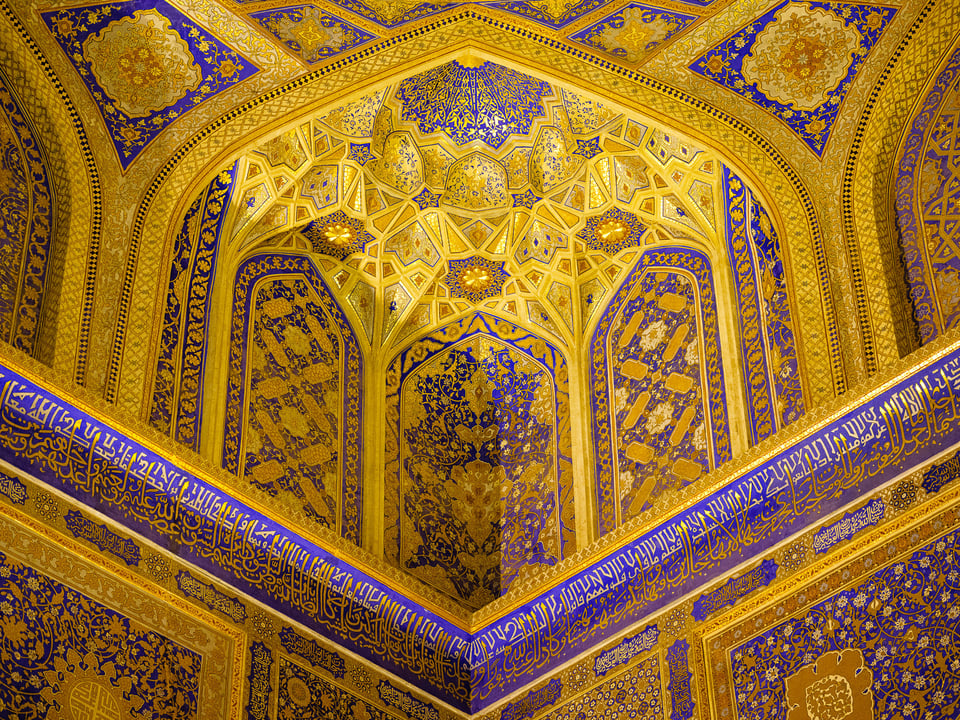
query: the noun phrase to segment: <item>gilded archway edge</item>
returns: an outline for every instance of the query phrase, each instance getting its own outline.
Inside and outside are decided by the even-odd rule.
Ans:
[[[470,13],[403,36],[401,40],[339,67],[321,70],[228,115],[223,122],[198,134],[163,170],[142,204],[138,216],[123,289],[125,325],[152,327],[158,302],[162,302],[160,283],[174,232],[168,219],[182,212],[191,195],[255,138],[263,138],[344,96],[409,71],[409,65],[435,62],[469,48],[494,58],[501,58],[543,77],[585,88],[620,105],[672,125],[726,157],[739,159],[735,164],[766,197],[785,236],[791,239],[789,250],[805,370],[810,382],[812,406],[820,405],[844,390],[844,381],[833,301],[828,282],[823,244],[813,206],[799,178],[782,157],[756,134],[738,126],[710,106],[634,73],[618,72],[612,64],[561,50]],[[149,334],[127,335],[121,326],[114,344],[107,396],[129,412],[142,413],[149,387],[156,328]],[[144,237],[163,237],[163,242],[142,242]]]
[[[85,351],[101,230],[101,190],[98,174],[78,114],[70,103],[52,69],[38,57],[40,53],[7,5],[0,1],[0,55],[4,56],[3,66],[40,138],[55,192],[55,233],[50,250],[50,267],[62,267],[62,275],[52,281],[60,283],[58,307],[51,307],[49,298],[45,300],[36,355],[66,382],[82,382],[85,363]],[[50,288],[51,280],[48,275],[46,286]]]
[[[871,99],[871,104],[861,120],[844,174],[842,207],[845,242],[853,260],[858,256],[862,279],[855,289],[857,303],[867,305],[875,346],[877,369],[885,368],[915,349],[912,309],[905,282],[894,215],[894,190],[896,169],[905,130],[928,86],[937,76],[936,70],[950,50],[960,42],[955,20],[960,14],[960,0],[930,0],[892,58]]]

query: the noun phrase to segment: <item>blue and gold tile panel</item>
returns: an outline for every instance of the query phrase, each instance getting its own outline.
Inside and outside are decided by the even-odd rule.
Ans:
[[[73,498],[111,514],[131,530],[155,542],[178,547],[182,558],[369,660],[466,712],[477,713],[633,626],[678,597],[701,588],[743,562],[744,556],[766,549],[953,448],[960,442],[960,349],[928,355],[857,404],[839,408],[814,429],[735,472],[726,484],[710,491],[538,595],[469,633],[302,535],[150,448],[144,441],[61,398],[10,359],[1,362],[0,459]],[[939,626],[953,633],[955,594],[955,540],[933,550],[938,556],[892,567],[893,583],[901,592],[885,596],[880,585],[847,589],[848,578],[835,573],[832,606],[811,620],[811,634],[820,623],[821,639],[850,639],[851,631],[842,612],[852,606],[862,611],[856,632],[875,632],[885,607],[908,614],[901,629],[894,626],[900,646],[923,664],[940,641]],[[573,719],[580,713],[621,712],[618,696],[627,701],[653,689],[615,685],[627,677],[622,673],[557,709]],[[798,670],[816,661],[815,645],[796,656]],[[904,670],[884,639],[891,677]],[[459,335],[439,339],[435,350],[457,349]],[[919,532],[937,543],[940,526]],[[246,620],[257,633],[265,626],[256,615]],[[960,672],[960,659],[950,658],[950,672]],[[860,635],[858,646],[868,648],[873,637]],[[18,587],[31,584],[18,568]],[[922,668],[909,668],[912,694],[915,676]],[[888,672],[867,658],[874,672]],[[538,356],[544,366],[553,362],[549,355]],[[924,600],[923,618],[913,609]],[[657,656],[628,669],[631,674]],[[786,650],[774,634],[772,644]],[[948,702],[944,715],[955,714]]]
[[[267,10],[251,13],[251,17],[304,62],[313,64],[354,49],[376,39],[376,36],[336,16],[325,12],[313,5],[301,5]]]
[[[747,419],[752,443],[757,443],[799,418],[805,412],[789,298],[779,239],[767,212],[738,176],[724,166],[723,174],[724,212],[728,254],[736,287],[740,345],[747,404]]]
[[[960,633],[960,543],[957,531],[930,542],[906,558],[863,578],[858,584],[820,599],[795,617],[774,624],[759,635],[730,649],[734,698],[741,718],[787,719],[828,716],[824,713],[840,700],[851,718],[954,718],[960,711],[960,658],[956,650]],[[836,578],[830,578],[820,589],[836,587]]]
[[[622,674],[608,680],[561,706],[549,714],[550,720],[585,720],[589,718],[641,718],[645,720],[663,720],[663,692],[659,657],[655,655],[641,661]],[[526,715],[521,717],[534,717]]]
[[[504,320],[477,313],[415,342],[394,359],[387,373],[386,499],[384,540],[388,560],[471,607],[479,607],[505,593],[524,566],[554,565],[574,548],[567,365],[559,350],[542,339]]]
[[[250,647],[250,673],[248,678],[249,696],[247,707],[247,714],[248,720],[268,720],[268,708],[272,689],[271,681],[273,662],[272,652],[266,645],[260,642],[253,642]]]
[[[487,7],[495,8],[523,18],[533,20],[552,28],[558,29],[566,26],[587,14],[605,5],[605,0],[583,0],[578,3],[559,3],[548,0],[509,0],[505,2],[498,2],[484,3]]]
[[[459,0],[439,0],[435,2],[421,2],[417,0],[401,0],[397,2],[385,2],[354,0],[331,0],[334,5],[386,28],[394,29],[415,21],[470,4],[480,5],[507,13],[521,19],[533,21],[554,30],[565,28],[606,5],[605,0],[584,0],[560,3],[553,0],[525,0],[485,1],[470,3]],[[704,9],[714,4],[717,0],[682,0],[683,4]],[[240,5],[249,5],[261,0],[233,0]],[[675,11],[664,11],[664,15],[683,16]]]
[[[248,259],[238,269],[234,303],[234,327],[231,339],[224,442],[224,468],[244,477],[271,496],[295,503],[319,524],[337,531],[345,538],[360,542],[360,483],[362,380],[362,359],[355,335],[344,313],[307,257],[263,254]]]
[[[126,169],[153,139],[178,118],[199,104],[256,73],[258,68],[167,2],[157,0],[144,9],[139,2],[129,1],[50,11],[41,14],[46,25],[90,92],[111,137],[122,168]]]
[[[765,109],[788,125],[817,156],[822,155],[843,101],[860,68],[896,12],[893,7],[836,2],[786,2],[773,8],[697,59],[689,68]]]
[[[747,230],[757,272],[759,300],[769,357],[769,369],[775,395],[774,414],[779,428],[786,427],[805,413],[805,407],[796,342],[795,326],[787,282],[787,272],[782,246],[769,214],[752,191],[748,191],[750,207]]]
[[[646,252],[635,270],[610,301],[590,341],[590,389],[594,418],[594,441],[600,533],[604,533],[648,509],[664,490],[686,486],[731,456],[716,306],[711,269],[707,258],[697,251],[679,248],[664,248]]]
[[[370,2],[363,2],[359,0],[331,0],[334,4],[365,19],[376,23],[386,28],[395,28],[460,6],[466,3],[455,1],[419,2],[416,0],[401,0],[397,2],[378,2],[374,0]],[[242,3],[251,2],[256,0],[237,0]]]
[[[569,36],[570,41],[609,55],[631,64],[640,63],[678,34],[682,32],[698,20],[699,16],[636,3],[631,3],[616,12],[589,26]]]
[[[135,711],[143,717],[197,719],[201,690],[201,655],[176,641],[146,628],[143,624],[29,566],[0,554],[0,706],[5,717],[31,718],[76,717],[132,717]]]
[[[534,120],[547,116],[542,98],[554,94],[549,84],[490,61],[476,67],[465,67],[455,60],[404,80],[400,84],[396,94],[402,105],[401,120],[415,122],[423,134],[442,132],[460,146],[472,140],[480,140],[496,150],[513,134],[522,135],[530,131]]]
[[[154,380],[154,387],[149,418],[151,425],[182,443],[195,449],[199,448],[199,433],[202,414],[203,381],[206,358],[207,321],[218,250],[238,169],[237,165],[230,169],[220,172],[189,206],[175,240]]]
[[[301,720],[320,720],[360,718],[367,720],[395,720],[395,716],[387,713],[372,703],[354,695],[348,691],[281,655],[279,661],[279,707],[284,709],[284,717],[295,717]]]
[[[140,547],[131,539],[122,537],[112,531],[104,524],[96,524],[75,509],[66,513],[64,517],[65,526],[75,537],[84,539],[97,546],[101,552],[109,552],[121,559],[128,565],[138,565],[140,561]]]

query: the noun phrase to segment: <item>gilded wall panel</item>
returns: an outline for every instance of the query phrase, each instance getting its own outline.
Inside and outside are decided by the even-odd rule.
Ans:
[[[43,149],[21,105],[0,72],[0,199],[0,338],[30,355],[36,351],[49,255],[54,234],[54,219],[56,215],[52,188]]]
[[[955,599],[960,589],[960,547],[955,530],[942,536],[940,529],[955,522],[955,509],[946,518],[925,522],[886,547],[862,555],[845,571],[836,570],[812,585],[790,595],[777,611],[769,609],[747,623],[734,624],[710,645],[720,709],[734,704],[740,718],[805,720],[843,709],[857,718],[952,717],[960,710],[960,665],[956,642],[960,629],[960,606]],[[909,554],[885,563],[889,556],[921,542],[925,543]],[[728,672],[729,686],[723,679]]]
[[[230,198],[238,167],[220,173],[194,200],[183,219],[173,250],[150,411],[149,421],[154,427],[195,450],[199,448],[202,400],[206,360],[209,311],[218,250],[226,216],[230,208]]]
[[[224,443],[224,467],[244,477],[272,496],[288,496],[319,524],[357,542],[360,530],[360,489],[362,360],[354,332],[308,257],[259,255],[246,260],[237,271],[227,397],[227,416]]]
[[[12,510],[4,509],[0,517],[0,539],[5,549],[0,560],[0,713],[10,717],[65,719],[84,717],[126,717],[138,713],[151,718],[214,720],[229,717],[239,695],[236,671],[238,633],[181,603],[169,603],[157,589],[125,572],[116,572],[86,551]],[[39,501],[45,494],[30,490],[30,494]]]
[[[609,303],[590,341],[590,387],[594,419],[594,448],[600,532],[604,533],[641,513],[668,487],[683,487],[732,456],[721,366],[721,350],[712,277],[708,259],[695,249],[663,248],[645,252],[636,268]]]
[[[47,265],[54,268],[43,281],[44,295],[47,299],[42,308],[42,319],[37,322],[37,343],[34,355],[67,377],[81,377],[86,358],[78,340],[84,332],[89,302],[88,271],[96,265],[101,227],[101,190],[100,181],[85,131],[61,84],[47,73],[45,67],[25,42],[26,30],[5,6],[0,6],[4,18],[0,22],[0,63],[3,67],[4,85],[18,95],[22,114],[36,123],[43,118],[35,127],[37,146],[45,152],[51,190],[55,196],[53,229]]]
[[[535,62],[552,75],[578,79],[578,83],[594,83],[598,92],[613,98],[627,93],[639,101],[650,101],[660,115],[676,117],[694,127],[698,137],[711,134],[729,126],[709,113],[700,115],[681,101],[662,93],[644,79],[585,64],[580,58],[501,30],[486,22],[485,18],[463,17],[417,34],[418,56],[439,52],[452,37],[445,32],[456,24],[458,38],[461,32],[471,33],[477,42],[500,46],[504,51],[537,58]],[[772,219],[790,229],[792,267],[817,270],[799,279],[796,285],[800,307],[817,310],[816,314],[804,312],[796,321],[802,327],[803,353],[810,360],[812,402],[819,402],[833,394],[835,385],[842,382],[835,356],[838,350],[832,328],[831,303],[825,274],[819,275],[822,257],[818,255],[816,233],[806,222],[802,203],[795,196],[778,207],[780,215]],[[369,62],[351,63],[311,80],[324,97],[333,97],[328,93],[343,93],[363,78],[373,83],[380,71],[394,61],[397,54],[405,51],[402,43],[397,43],[382,58],[374,52]],[[773,185],[790,195],[791,182],[780,159],[770,158],[764,149],[744,136],[739,143],[736,132],[728,140],[735,144],[726,149],[742,157],[748,166],[763,166],[762,176],[779,178]],[[286,108],[307,100],[299,88],[292,88],[277,101]],[[247,132],[256,126],[247,124],[246,115],[237,117],[237,129]],[[577,152],[591,153],[589,147],[595,138],[582,139],[585,148]],[[574,143],[572,137],[565,140],[572,152]],[[371,131],[376,113],[374,108],[370,118]],[[180,175],[179,165],[170,175]],[[697,219],[700,228],[707,221]],[[315,91],[310,93],[311,98],[318,97]],[[131,346],[132,357],[138,352]]]
[[[797,354],[792,310],[779,238],[766,209],[734,173],[724,168],[724,185],[727,245],[736,287],[742,363],[744,370],[748,421],[753,443],[757,443],[798,419],[804,412],[803,390]]]

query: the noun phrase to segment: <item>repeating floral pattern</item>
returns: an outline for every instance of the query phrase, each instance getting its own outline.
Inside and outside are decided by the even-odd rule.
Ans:
[[[955,250],[955,239],[960,226],[956,209],[960,201],[960,189],[955,170],[960,151],[960,49],[956,49],[935,79],[911,124],[898,165],[896,199],[897,221],[915,319],[921,342],[925,344],[960,322],[960,257]]]
[[[446,64],[404,80],[400,84],[396,95],[402,101],[401,119],[416,123],[422,133],[443,132],[458,145],[474,140],[481,140],[494,149],[499,148],[509,136],[528,132],[534,118],[546,116],[541,97],[553,95],[549,84],[492,62],[486,62],[478,67],[465,67],[455,60]]]
[[[755,443],[767,437],[798,419],[805,412],[789,298],[779,239],[767,212],[754,195],[730,169],[725,167],[723,180],[728,250],[738,290],[738,301],[743,349],[742,354],[748,401],[748,418]]]
[[[488,323],[479,318],[466,326],[450,330],[447,350],[437,343],[441,336],[423,341],[394,362],[392,373],[399,385],[388,389],[388,424],[395,428],[388,439],[387,478],[397,477],[395,500],[388,501],[387,551],[395,563],[476,608],[501,595],[525,565],[554,564],[572,547],[572,508],[566,504],[569,493],[569,431],[565,391],[529,352],[544,342],[513,328],[516,339],[490,332],[508,323]],[[415,364],[400,377],[399,370],[416,357]]]
[[[338,17],[325,12],[312,5],[303,5],[250,13],[252,17],[264,28],[307,63],[312,64],[354,49],[376,39],[374,35]]]
[[[144,717],[171,720],[195,718],[197,713],[201,656],[152,630],[145,630],[121,614],[31,568],[0,555],[0,713],[7,717],[40,718],[70,718],[72,712],[85,706],[92,693],[101,696],[101,707],[139,711]]]
[[[255,393],[247,410],[244,474],[255,484],[273,494],[283,491],[294,494],[314,518],[327,527],[337,528],[340,451],[339,415],[343,400],[342,373],[343,342],[331,319],[314,299],[305,281],[269,281],[260,286],[252,314],[254,345],[250,381]]]
[[[617,720],[628,719],[659,720],[663,717],[663,696],[659,658],[655,655],[644,660],[626,672],[608,681],[552,712],[549,716],[552,720]]]
[[[706,257],[723,256],[723,166],[717,157],[678,134],[632,121],[620,110],[575,92],[485,64],[471,68],[450,63],[417,78],[417,85],[386,85],[273,137],[243,158],[237,169],[235,197],[245,225],[230,243],[257,250],[260,266],[291,269],[294,255],[330,289],[330,317],[343,310],[344,330],[352,324],[358,343],[378,358],[406,357],[387,382],[409,377],[416,353],[432,354],[476,320],[485,312],[511,337],[523,335],[529,356],[555,369],[593,334],[597,321],[609,332],[610,310],[637,288],[637,323],[669,325],[659,351],[676,342],[669,361],[651,369],[640,384],[622,380],[584,417],[600,426],[613,406],[621,428],[600,455],[598,489],[604,529],[648,508],[669,488],[682,489],[731,455],[717,332],[713,280]],[[471,486],[469,500],[452,503],[461,482],[477,484],[498,472],[468,463],[480,459],[481,449],[459,464],[464,478],[447,467],[422,483],[443,488],[434,520],[405,515],[403,482],[411,488],[404,446],[407,407],[396,394],[397,416],[389,416],[385,545],[390,562],[416,575],[471,608],[501,594],[516,579],[533,573],[519,551],[505,549],[489,532],[472,534],[447,519],[471,515],[470,504],[491,499]],[[225,467],[241,474],[243,462],[261,474],[252,481],[277,499],[276,508],[319,513],[336,496],[333,455],[322,460],[323,473],[298,491],[290,480],[319,435],[281,417],[279,411],[306,416],[298,395],[279,386],[319,392],[311,381],[295,382],[302,359],[291,359],[287,376],[261,386],[277,394],[262,397],[259,379],[244,404],[230,396],[224,446]],[[523,95],[536,110],[524,114],[523,134],[504,135],[499,149],[477,137],[459,147],[451,135],[471,126],[435,108],[427,134],[415,118],[404,118],[405,104],[440,98],[477,127],[499,127],[507,99]],[[763,297],[777,313],[786,274],[772,230],[761,211],[741,217],[745,243],[762,245],[766,296],[753,292],[756,325],[764,323]],[[565,379],[555,376],[558,468],[543,486],[560,497],[567,493]],[[563,558],[570,517],[561,517],[552,536],[534,522],[516,533],[517,543],[543,543],[543,557]],[[276,357],[270,348],[239,343],[231,349],[231,374],[240,393],[245,365]],[[618,366],[637,368],[646,362],[635,330],[619,328],[630,347],[616,348]],[[418,550],[431,522],[458,536],[436,557]],[[591,388],[619,372],[591,351]],[[238,291],[232,320],[236,328],[249,327],[248,290]],[[276,433],[305,432],[285,439],[286,451],[271,439],[255,412],[266,412]],[[438,410],[426,424],[461,442],[459,424],[446,427]],[[660,296],[685,294],[682,312],[659,306]],[[514,371],[537,375],[521,353],[510,355]],[[637,266],[651,264],[649,287],[639,288]],[[468,545],[482,551],[473,568],[460,556]],[[243,448],[244,422],[254,429],[248,454]],[[792,352],[793,337],[785,334],[784,359]],[[286,331],[262,335],[284,344]],[[502,85],[496,98],[486,90],[494,82]],[[315,503],[304,495],[322,486]],[[263,188],[275,198],[260,204]],[[269,458],[255,459],[267,443]],[[442,445],[417,448],[428,455]],[[349,372],[345,381],[363,383]],[[434,367],[425,376],[443,375]]]
[[[895,8],[878,5],[810,1],[806,2],[786,2],[773,8],[697,59],[689,68],[763,107],[788,125],[817,156],[822,155],[843,101],[863,63],[896,12]]]
[[[53,206],[47,169],[38,140],[28,123],[21,107],[0,76],[0,337],[26,353],[32,353],[37,339],[53,220]]]
[[[299,255],[250,256],[237,272],[233,311],[247,320],[234,325],[230,345],[223,458],[224,468],[246,478],[288,506],[292,502],[322,525],[338,530],[343,537],[359,543],[361,490],[360,486],[362,362],[356,336],[309,259]]]
[[[223,171],[199,194],[188,209],[175,239],[150,411],[150,423],[159,430],[171,433],[178,441],[194,448],[198,447],[201,416],[205,338],[205,323],[209,308],[210,288],[216,268],[216,257],[236,173],[236,168],[231,172]]]
[[[698,16],[632,2],[616,12],[568,37],[573,41],[632,64],[638,64],[646,59],[667,42],[697,20]]]
[[[392,720],[390,715],[371,704],[342,689],[318,675],[299,666],[281,655],[279,663],[279,720]]]
[[[45,23],[89,90],[114,143],[121,166],[126,169],[153,139],[179,117],[200,103],[253,75],[259,69],[164,0],[156,0],[150,10],[139,10],[137,2],[129,1],[50,11],[41,14]]]
[[[591,394],[598,409],[609,403],[609,412],[598,410],[594,443],[600,475],[597,490],[601,508],[601,529],[605,531],[643,511],[666,489],[684,487],[710,469],[715,461],[729,455],[726,415],[716,349],[716,312],[711,281],[703,259],[675,250],[658,261],[648,255],[610,304],[590,344],[594,367],[591,380]],[[694,276],[675,271],[687,257],[698,270]],[[708,388],[702,386],[700,369],[705,359],[708,367]],[[648,270],[644,267],[648,262],[656,267]]]
[[[960,708],[960,653],[957,646],[960,635],[960,546],[955,532],[920,549],[907,560],[882,569],[856,587],[836,593],[813,606],[800,617],[780,623],[731,651],[734,687],[740,717],[746,720],[782,720],[788,717],[788,709],[797,705],[798,691],[789,692],[795,677],[820,662],[853,691],[860,686],[864,667],[872,674],[873,712],[876,719],[912,718],[919,720],[954,716]],[[854,651],[862,656],[862,661],[849,654]],[[813,687],[808,679],[805,688]]]

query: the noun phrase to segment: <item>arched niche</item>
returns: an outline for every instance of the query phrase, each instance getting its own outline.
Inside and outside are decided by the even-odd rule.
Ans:
[[[360,542],[362,509],[361,467],[363,448],[362,421],[363,361],[353,329],[309,258],[299,253],[259,253],[244,259],[237,268],[231,322],[222,458],[223,466],[264,492],[302,510],[309,519],[356,543]]]
[[[241,451],[240,417],[258,423],[221,399],[239,387],[256,399],[261,381],[233,378],[234,329],[252,323],[236,300],[238,269],[249,257],[302,256],[332,298],[364,359],[357,381],[365,412],[357,436],[360,534],[349,536],[402,569],[414,569],[438,589],[474,607],[498,595],[526,570],[564,553],[542,550],[542,561],[496,563],[497,580],[456,583],[416,541],[404,551],[399,519],[403,509],[398,467],[383,473],[404,438],[387,384],[396,358],[417,339],[487,316],[541,339],[565,358],[570,435],[569,484],[558,486],[560,511],[571,513],[566,529],[580,546],[635,516],[793,422],[811,404],[807,361],[794,277],[796,269],[780,214],[761,184],[723,153],[647,116],[625,109],[582,89],[530,78],[521,83],[531,117],[491,145],[478,136],[461,144],[441,112],[426,129],[404,116],[403,77],[358,90],[351,98],[281,127],[220,171],[184,211],[168,277],[167,307],[181,325],[165,321],[156,373],[154,407],[169,409],[156,425],[241,476],[259,466],[248,482],[313,520],[327,500],[312,503],[282,472],[266,479],[269,460],[250,462]],[[649,257],[670,252],[698,262],[697,267],[659,262],[673,289],[648,287],[653,308],[659,292],[685,295],[689,339],[696,336],[696,363],[689,363],[690,388],[636,354],[635,362],[652,367],[644,377],[697,396],[690,418],[678,403],[665,420],[687,428],[675,438],[684,451],[654,452],[656,443],[624,438],[603,448],[597,418],[606,413],[635,429],[650,424],[647,415],[670,401],[638,403],[645,389],[630,386],[624,408],[616,408],[624,386],[608,373],[607,405],[595,401],[600,383],[590,345],[598,340],[651,275],[644,274]],[[458,72],[497,77],[496,61],[463,58],[446,63]],[[654,485],[642,491],[653,458],[666,463]],[[199,338],[206,350],[194,360],[188,338]],[[482,549],[490,533],[460,544]],[[409,159],[414,183],[398,181]],[[173,326],[179,334],[168,350],[165,339]],[[268,426],[258,425],[257,438],[269,437]],[[405,150],[387,141],[402,134]],[[209,259],[199,250],[216,247]]]
[[[960,162],[960,45],[954,45],[934,77],[908,126],[899,156],[896,172],[896,219],[915,325],[921,344],[927,343],[960,323],[960,183],[956,177]]]
[[[414,340],[386,368],[385,516],[384,543],[385,559],[470,607],[478,608],[506,592],[519,575],[538,566],[554,564],[576,550],[574,514],[568,367],[564,354],[552,342],[501,318],[478,312]]]

